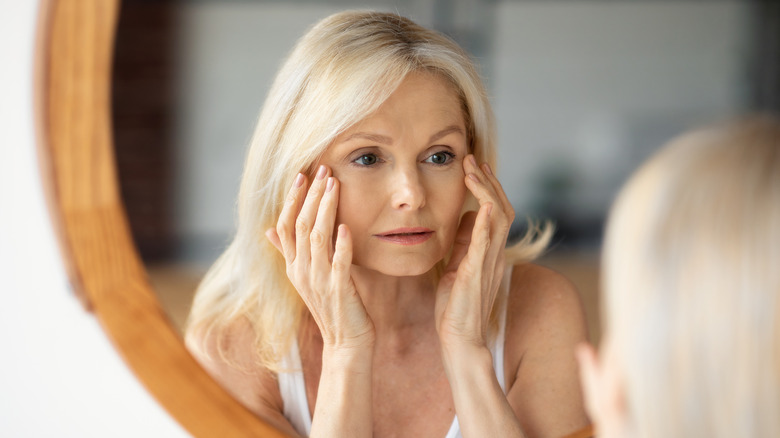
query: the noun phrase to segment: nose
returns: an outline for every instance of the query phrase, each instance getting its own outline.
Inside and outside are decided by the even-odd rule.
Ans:
[[[425,189],[422,183],[419,170],[415,168],[402,168],[398,169],[390,182],[392,193],[392,205],[394,209],[405,210],[414,210],[422,208],[425,204]]]

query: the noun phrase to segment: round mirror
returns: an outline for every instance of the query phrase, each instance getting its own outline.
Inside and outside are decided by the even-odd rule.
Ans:
[[[226,393],[189,355],[179,335],[192,292],[203,271],[232,231],[232,207],[244,147],[271,76],[294,40],[316,19],[353,3],[314,7],[304,2],[268,2],[263,10],[254,2],[176,2],[178,9],[158,2],[126,2],[121,8],[118,0],[42,0],[38,58],[38,111],[40,147],[52,213],[74,290],[98,319],[126,362],[171,415],[196,436],[281,436]],[[678,5],[649,2],[567,4],[547,6],[534,2],[487,2],[478,13],[444,7],[444,2],[400,2],[424,23],[448,32],[483,61],[484,73],[495,98],[501,139],[522,142],[504,147],[526,151],[508,160],[523,169],[501,172],[516,189],[517,210],[555,219],[564,236],[544,262],[570,276],[582,291],[594,340],[598,340],[596,281],[599,233],[605,209],[623,174],[665,140],[689,124],[734,113],[752,105],[746,83],[746,47],[750,47],[750,7],[729,2],[682,2]],[[246,92],[246,83],[219,70],[196,73],[186,68],[194,64],[227,64],[214,56],[246,57],[251,50],[218,38],[232,32],[252,47],[263,35],[240,33],[229,17],[238,17],[289,42],[288,46],[272,39],[276,54],[238,65],[251,80],[252,90],[245,98],[251,108],[205,134],[186,130],[186,126],[211,129],[198,123],[211,117],[202,103],[214,98],[201,85],[236,80],[233,92]],[[208,168],[227,131],[238,162]],[[659,24],[674,18],[665,34],[674,44],[658,40]],[[223,179],[224,191],[206,192],[209,183]],[[177,67],[171,67],[170,46],[178,41]],[[184,153],[176,145],[192,142],[201,149]],[[179,189],[195,184],[200,201]],[[202,219],[208,210],[221,212],[219,219]],[[182,32],[202,38],[181,44]],[[555,32],[543,23],[557,23],[568,32]],[[191,157],[192,168],[180,167],[181,157]],[[261,17],[278,27],[257,26]],[[705,24],[691,29],[688,19]],[[189,113],[175,113],[175,108],[191,108]],[[218,98],[231,99],[223,87]],[[372,2],[371,7],[388,7],[383,2]],[[138,52],[138,43],[152,51]],[[185,232],[170,230],[178,223]],[[135,71],[132,62],[145,63]],[[691,56],[705,46],[698,59]],[[263,70],[266,80],[254,77]],[[148,20],[153,12],[159,21]],[[217,105],[211,111],[226,111]]]

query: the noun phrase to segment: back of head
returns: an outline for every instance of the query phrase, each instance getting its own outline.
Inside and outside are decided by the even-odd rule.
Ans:
[[[637,172],[620,194],[611,213],[604,248],[603,280],[607,331],[624,370],[627,410],[640,437],[757,437],[780,436],[780,251],[780,120],[767,116],[757,116],[691,133],[674,140]]]

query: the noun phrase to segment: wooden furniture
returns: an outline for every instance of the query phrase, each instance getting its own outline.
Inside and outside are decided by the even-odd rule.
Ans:
[[[41,0],[36,60],[36,114],[40,161],[52,218],[73,291],[88,311],[93,312],[117,350],[139,379],[169,413],[195,437],[240,437],[247,436],[284,437],[282,433],[263,422],[237,402],[199,366],[185,348],[182,340],[159,304],[131,236],[117,183],[110,119],[110,83],[112,48],[118,10],[118,0]],[[570,436],[577,438],[593,435],[590,430]]]

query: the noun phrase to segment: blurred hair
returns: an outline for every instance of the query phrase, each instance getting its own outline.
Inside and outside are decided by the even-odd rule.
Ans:
[[[447,37],[418,25],[406,18],[390,13],[348,11],[329,16],[318,23],[299,41],[278,73],[263,107],[245,163],[238,199],[238,227],[234,240],[209,271],[198,289],[188,322],[188,338],[191,348],[200,348],[194,340],[221,339],[224,332],[236,319],[244,317],[253,327],[260,362],[270,369],[278,369],[278,361],[295,337],[305,307],[286,275],[285,259],[264,237],[265,230],[275,226],[286,195],[298,171],[312,174],[314,164],[338,135],[376,110],[411,72],[431,72],[446,80],[457,94],[461,103],[470,149],[479,162],[488,162],[494,169],[496,164],[493,114],[480,76],[466,53]],[[540,232],[533,228],[507,255],[508,263],[535,258],[546,246],[552,230],[549,226]]]
[[[689,133],[673,140],[635,174],[620,194],[610,214],[605,241],[602,276],[604,288],[606,327],[624,372],[626,403],[632,425],[641,437],[759,437],[780,436],[780,198],[780,120],[767,116],[755,116]]]

